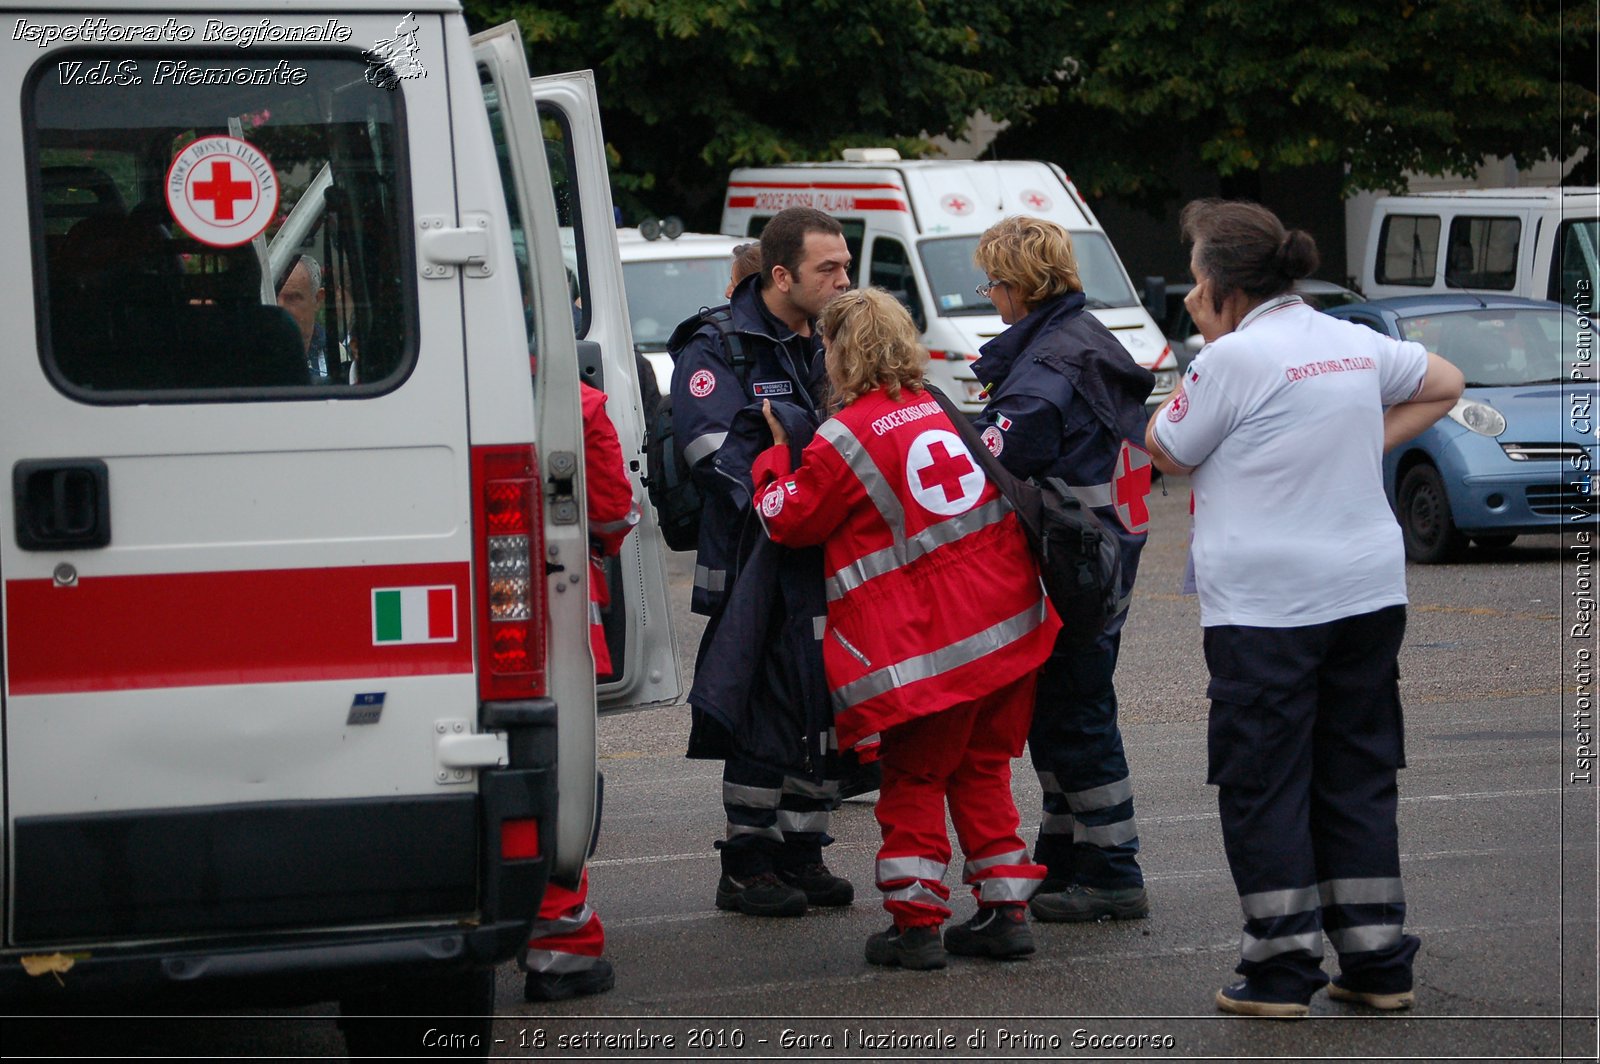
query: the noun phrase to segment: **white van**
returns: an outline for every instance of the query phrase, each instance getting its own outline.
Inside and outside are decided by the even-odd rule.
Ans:
[[[853,258],[852,277],[857,284],[881,286],[905,301],[931,354],[930,377],[969,413],[982,409],[981,386],[969,369],[981,346],[1006,328],[991,302],[974,291],[986,279],[972,261],[979,235],[1007,215],[1028,214],[1056,221],[1071,232],[1090,311],[1110,329],[1137,362],[1157,374],[1150,404],[1162,402],[1177,384],[1177,363],[1164,335],[1142,303],[1118,255],[1085,201],[1058,166],[1039,161],[901,160],[893,149],[847,149],[843,162],[794,164],[735,170],[729,177],[721,228],[729,236],[755,236],[775,213],[789,206],[812,206],[840,221]]]
[[[634,347],[650,365],[661,396],[670,392],[673,361],[666,348],[674,327],[701,309],[725,304],[734,250],[748,241],[712,234],[682,232],[674,238],[656,228],[657,236],[646,236],[637,226],[616,229],[616,239],[622,268]]]
[[[1378,198],[1375,204],[1360,262],[1359,285],[1367,298],[1454,292],[1484,292],[1560,301],[1570,306],[1582,280],[1591,295],[1600,272],[1600,188],[1506,188],[1427,192]]]
[[[0,992],[9,1013],[39,1012],[82,994],[119,1009],[138,991],[226,1002],[340,1000],[345,1014],[487,1016],[494,1006],[493,968],[523,944],[547,878],[576,876],[592,843],[598,804],[578,357],[558,227],[578,229],[587,336],[626,454],[637,455],[642,431],[592,78],[566,77],[536,111],[515,26],[470,38],[455,0],[292,0],[202,8],[183,0],[83,0],[70,6],[0,0],[0,87],[17,104],[0,124],[0,214],[16,259],[0,301],[13,338],[0,355],[0,453],[13,485],[0,502],[0,579],[4,794]],[[614,706],[676,699],[679,690],[658,537],[647,519],[628,546],[613,653],[620,671],[600,686],[600,702]],[[419,1051],[415,1026],[350,1021],[351,1049]],[[298,319],[275,294],[295,270],[321,274],[322,308]],[[486,1051],[486,1021],[435,1020],[443,1045]]]

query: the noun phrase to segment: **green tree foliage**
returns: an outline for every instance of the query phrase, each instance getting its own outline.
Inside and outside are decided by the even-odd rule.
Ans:
[[[1113,195],[1154,204],[1172,195],[1174,170],[1195,167],[1220,174],[1226,192],[1248,194],[1262,172],[1326,164],[1348,167],[1347,189],[1404,188],[1404,172],[1472,174],[1485,156],[1512,156],[1521,164],[1571,157],[1583,146],[1596,153],[1596,6],[1547,0],[1183,0],[1074,0],[1063,6],[1052,30],[1068,59],[1060,100],[1004,134],[996,148],[1010,157],[1037,155],[1060,161],[1089,195]]]
[[[530,69],[536,74],[592,67],[596,72],[617,200],[630,215],[680,213],[694,228],[716,227],[726,172],[731,166],[832,158],[845,146],[890,145],[915,154],[926,149],[925,134],[960,133],[978,109],[1002,120],[1017,120],[1055,98],[1061,46],[1044,33],[1061,5],[1055,0],[613,0],[603,2],[465,0],[468,17],[475,30],[515,19],[528,45]]]

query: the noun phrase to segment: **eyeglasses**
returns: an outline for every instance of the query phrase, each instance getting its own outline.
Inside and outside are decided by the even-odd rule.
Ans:
[[[975,291],[978,296],[986,299],[990,298],[990,294],[994,288],[1005,285],[1006,282],[999,280],[991,280],[977,286]]]

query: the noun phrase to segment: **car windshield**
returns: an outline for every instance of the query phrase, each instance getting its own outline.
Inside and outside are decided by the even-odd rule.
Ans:
[[[1461,369],[1469,386],[1498,386],[1565,381],[1578,365],[1567,363],[1577,349],[1578,325],[1576,314],[1553,308],[1467,310],[1405,318],[1399,323],[1403,337],[1420,343]],[[1593,379],[1593,370],[1586,364],[1584,378]]]
[[[919,250],[938,312],[944,316],[991,315],[998,313],[991,301],[976,294],[974,288],[985,281],[985,275],[973,262],[979,236],[972,235],[924,240],[919,244]],[[1128,283],[1109,240],[1098,232],[1073,232],[1072,240],[1089,309],[1137,306],[1138,300]]]
[[[623,268],[627,302],[635,345],[643,350],[665,350],[672,331],[678,324],[704,307],[715,307],[727,302],[725,294],[730,275],[731,259],[727,254],[711,258],[685,258],[624,263]]]

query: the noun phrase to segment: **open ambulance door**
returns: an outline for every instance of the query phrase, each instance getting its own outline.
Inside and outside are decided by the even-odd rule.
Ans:
[[[531,79],[564,246],[573,249],[566,266],[572,290],[579,370],[583,380],[607,393],[607,413],[617,430],[628,476],[642,519],[618,556],[607,563],[611,602],[602,616],[615,673],[600,677],[598,692],[602,712],[675,701],[681,692],[674,635],[667,600],[667,579],[661,540],[643,484],[644,466],[643,443],[647,421],[639,374],[651,372],[635,352],[624,289],[594,75],[587,70]]]

